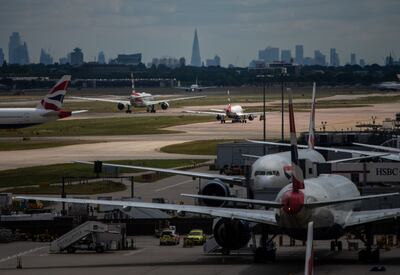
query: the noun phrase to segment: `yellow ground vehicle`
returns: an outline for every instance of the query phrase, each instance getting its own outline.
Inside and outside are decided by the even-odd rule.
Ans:
[[[175,232],[175,230],[168,229],[164,229],[161,234],[160,241],[160,245],[176,245],[180,243],[180,237]]]
[[[203,245],[206,241],[206,236],[203,231],[204,230],[198,229],[194,229],[190,231],[186,238],[187,239],[193,243],[195,245]]]

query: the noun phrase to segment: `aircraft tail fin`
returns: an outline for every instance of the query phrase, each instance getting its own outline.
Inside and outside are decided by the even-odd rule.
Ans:
[[[292,179],[293,191],[297,191],[300,189],[304,189],[304,186],[303,173],[299,165],[298,152],[297,143],[297,139],[295,125],[293,105],[292,91],[290,89],[289,92],[289,111],[290,133],[291,151],[292,173]]]
[[[41,109],[57,111],[61,110],[62,104],[72,77],[69,75],[64,75],[56,84],[47,94],[40,102],[37,107]]]
[[[305,265],[304,274],[307,275],[313,275],[314,273],[314,264],[313,257],[314,259],[313,246],[313,223],[312,221],[308,223],[307,238],[306,254],[305,261]]]
[[[308,148],[310,149],[314,149],[315,143],[315,117],[316,99],[316,84],[314,81],[313,86],[312,101],[311,108],[309,126],[308,144]]]

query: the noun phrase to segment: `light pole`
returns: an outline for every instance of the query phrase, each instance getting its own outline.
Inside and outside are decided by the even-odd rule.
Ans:
[[[258,78],[262,78],[263,80],[263,140],[265,143],[266,139],[266,78],[270,78],[274,76],[272,75],[264,74],[263,75],[259,75],[255,76]],[[263,155],[266,155],[266,146],[264,143],[263,148]],[[269,82],[268,83],[269,85]]]

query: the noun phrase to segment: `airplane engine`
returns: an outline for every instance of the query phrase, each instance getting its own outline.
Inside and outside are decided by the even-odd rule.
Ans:
[[[219,180],[212,180],[214,181],[210,181],[205,185],[204,185],[200,192],[202,194],[200,195],[215,196],[226,197],[230,196],[230,194],[229,187],[221,181]],[[212,206],[217,207],[222,206],[226,203],[224,201],[210,200],[205,199],[201,200],[204,205],[208,206]]]
[[[165,110],[169,108],[169,104],[166,102],[162,102],[160,105],[163,110]]]
[[[241,248],[245,246],[250,241],[251,235],[249,224],[247,222],[239,220],[225,219],[222,218],[217,221],[214,226],[213,230],[213,234],[216,241],[221,247],[230,250],[236,250]]]
[[[222,118],[222,116],[221,115],[217,115],[216,118],[219,122]]]
[[[253,114],[249,114],[251,115],[248,115],[248,119],[251,121],[253,121],[255,117]]]
[[[118,110],[122,111],[123,109],[124,111],[125,105],[122,103],[118,103],[117,106]]]

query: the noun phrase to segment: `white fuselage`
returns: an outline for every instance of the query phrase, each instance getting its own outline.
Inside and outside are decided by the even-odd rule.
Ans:
[[[144,93],[133,92],[130,98],[131,105],[135,107],[146,107],[151,104],[146,103],[154,100],[153,94],[147,93],[142,92]]]
[[[233,105],[229,108],[225,109],[227,117],[232,118],[236,118],[240,116],[243,112],[243,108],[239,105]]]
[[[316,232],[316,239],[332,239],[340,237],[345,222],[349,215],[355,208],[359,206],[359,202],[344,203],[310,209],[303,206],[300,212],[294,215],[290,215],[281,209],[276,209],[276,216],[278,224],[287,231],[288,234],[299,239],[299,234],[303,234],[307,227],[308,222],[313,221]],[[327,174],[318,177],[304,180],[304,189],[298,190],[304,194],[304,203],[322,201],[329,201],[361,196],[355,184],[345,177],[339,175]],[[277,195],[276,200],[281,202],[285,193],[292,190],[291,184],[284,187]]]
[[[271,188],[282,188],[290,183],[291,171],[291,156],[289,151],[279,153],[267,155],[261,157],[254,162],[252,166],[251,184],[251,188],[256,196],[257,191],[260,191]],[[315,150],[306,149],[302,149],[298,151],[299,155],[299,159],[305,159],[311,162],[316,163],[322,163],[326,162],[325,158],[321,154]]]
[[[57,113],[51,110],[47,110],[38,108],[0,108],[0,128],[20,128],[45,123],[51,121],[59,119]]]

